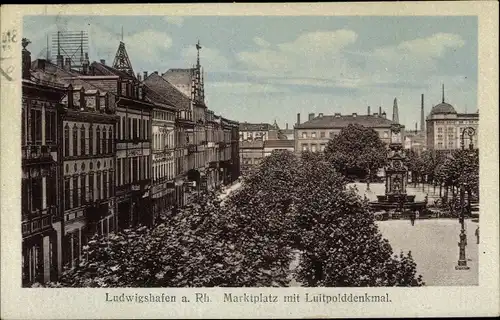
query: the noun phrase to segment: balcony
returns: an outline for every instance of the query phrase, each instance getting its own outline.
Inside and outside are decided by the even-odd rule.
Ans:
[[[55,151],[57,147],[51,147],[44,145],[32,145],[28,146],[22,146],[22,159],[23,165],[28,165],[37,163],[38,164],[45,163],[49,164],[55,162],[51,154],[51,150]]]
[[[30,217],[25,221],[22,222],[22,236],[24,237],[38,233],[42,233],[45,231],[51,230],[52,226],[52,219],[56,216],[57,210],[55,206],[51,206],[42,210],[38,210],[34,217]]]
[[[197,151],[197,145],[193,144],[189,144],[187,147],[188,152],[188,156],[190,154],[196,153]]]
[[[227,146],[226,142],[218,142],[218,147],[221,149],[228,147]]]

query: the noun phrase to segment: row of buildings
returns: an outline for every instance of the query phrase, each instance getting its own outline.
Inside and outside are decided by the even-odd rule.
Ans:
[[[399,123],[399,110],[397,99],[394,98],[392,119],[387,118],[387,113],[379,107],[378,112],[372,113],[368,106],[366,114],[353,113],[348,115],[337,113],[329,115],[309,113],[307,121],[301,122],[300,114],[297,114],[297,120],[293,128],[280,129],[276,122],[272,125],[265,123],[252,124],[244,122],[240,124],[239,132],[240,136],[240,160],[243,171],[259,163],[261,159],[268,155],[274,150],[287,150],[299,153],[307,151],[316,152],[323,152],[329,140],[350,124],[357,124],[374,129],[382,141],[388,144],[390,143],[390,130],[392,125]],[[420,115],[420,128],[417,121],[414,130],[402,128],[402,142],[405,148],[420,153],[425,150],[452,150],[460,148],[463,140],[465,145],[471,143],[477,148],[478,142],[478,134],[479,112],[471,113],[458,113],[453,106],[445,101],[444,85],[442,91],[442,102],[433,106],[426,118],[424,108],[424,95],[421,96]],[[471,141],[469,136],[463,134],[466,127],[472,127],[475,131]]]
[[[58,54],[56,64],[44,59],[32,60],[27,47],[29,41],[23,38],[22,67],[22,272],[23,285],[56,280],[63,270],[78,263],[83,247],[93,234],[105,235],[139,225],[154,225],[160,214],[175,214],[177,209],[188,204],[191,194],[234,182],[239,176],[239,123],[215,114],[205,104],[203,71],[198,57],[196,66],[188,69],[171,69],[163,73],[134,73],[123,42],[120,42],[112,67],[104,61],[89,63],[88,54],[78,70],[72,68],[70,59]]]

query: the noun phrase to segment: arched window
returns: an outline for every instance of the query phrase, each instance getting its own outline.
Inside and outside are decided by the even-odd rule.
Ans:
[[[81,155],[85,155],[86,147],[86,129],[83,123],[80,129],[80,153]]]
[[[106,154],[108,153],[106,140],[107,134],[107,128],[105,127],[103,127],[103,132],[102,139],[103,137],[102,141],[103,140],[102,147],[102,151],[105,155]]]
[[[64,156],[69,156],[69,141],[70,143],[69,134],[70,136],[69,130],[69,126],[67,123],[64,130]]]
[[[73,156],[77,156],[78,154],[78,129],[76,123],[75,123],[72,129],[73,141]]]
[[[101,131],[99,126],[97,126],[96,133],[96,153],[98,156],[101,152]]]
[[[94,130],[92,124],[91,124],[89,128],[89,140],[88,138],[89,144],[89,155],[93,155],[94,135]]]

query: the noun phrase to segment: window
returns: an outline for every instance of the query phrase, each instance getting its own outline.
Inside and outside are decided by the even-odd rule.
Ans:
[[[130,178],[129,180],[130,172],[129,170],[130,166],[130,158],[126,158],[122,160],[124,161],[123,165],[123,183],[126,184],[130,183]]]
[[[42,189],[42,178],[43,177],[39,176],[37,177],[32,179],[32,208],[30,208],[34,211],[37,210],[42,209],[42,196],[43,198]]]
[[[437,129],[438,133],[442,133],[443,129],[444,128],[440,127]]]
[[[108,151],[107,149],[108,145],[106,137],[107,139],[107,128],[105,127],[103,127],[102,142],[102,153],[107,155]]]
[[[95,196],[96,200],[102,199],[101,198],[102,181],[101,179],[101,171],[98,171],[96,175],[97,179],[97,185],[96,183],[97,188],[96,197]]]
[[[24,106],[22,109],[22,126],[21,124],[22,142],[21,140],[22,145],[26,144],[26,127],[25,129],[26,123],[26,114]]]
[[[109,180],[108,189],[108,193],[110,197],[114,196],[114,188],[115,184],[114,183],[115,179],[113,174],[113,170],[110,170]]]
[[[323,130],[321,133],[320,131],[320,136],[321,138],[325,138],[325,133]]]
[[[88,189],[89,195],[89,201],[92,202],[94,201],[94,175],[93,173],[89,173],[89,191]]]
[[[307,138],[307,132],[302,132],[302,137],[303,139]]]
[[[64,130],[64,155],[65,157],[69,156],[69,126],[67,123]]]
[[[118,176],[117,182],[118,186],[121,186],[123,182],[122,177],[122,163],[123,159],[117,159],[117,170],[116,168],[117,178]]]
[[[82,173],[81,178],[80,196],[80,201],[82,205],[85,205],[86,203],[86,175]]]
[[[86,151],[86,138],[85,140],[86,131],[85,127],[82,123],[82,125],[80,129],[80,155],[85,155]],[[76,126],[74,129],[76,133]],[[77,144],[74,141],[75,145]]]
[[[45,115],[45,139],[47,143],[52,143],[56,142],[56,121],[55,112],[50,111],[46,110]]]
[[[132,119],[132,139],[138,138],[137,129],[137,119],[133,118],[135,119]]]
[[[93,150],[94,138],[93,127],[91,123],[89,130],[89,153],[87,154],[92,155],[93,155]]]
[[[316,132],[312,132],[312,138],[316,138]]]
[[[317,145],[316,144],[312,144],[311,146],[311,150],[312,152],[316,152],[317,150]]]
[[[320,150],[322,153],[325,149],[325,144],[321,144],[320,146]]]
[[[144,121],[141,119],[137,119],[138,135],[137,133],[138,138],[142,140],[143,138],[143,127],[144,127],[142,122]]]
[[[99,126],[97,126],[96,133],[96,153],[97,155],[101,154],[101,130]]]
[[[65,178],[64,185],[64,209],[66,210],[70,209],[70,203],[71,193],[70,184],[70,180],[69,178]]]
[[[31,124],[31,134],[32,138],[31,140],[36,143],[41,143],[42,141],[42,114],[41,110],[33,109],[31,109],[31,120],[30,118]]]
[[[136,182],[138,179],[138,158],[140,157],[136,157],[132,159],[133,164],[132,169],[132,182]]]
[[[302,151],[308,151],[308,145],[306,144],[302,144]]]
[[[78,183],[78,176],[74,176],[76,177],[73,177],[73,183],[72,196],[73,194],[72,201],[72,207],[78,207],[79,205],[79,197],[78,190],[79,192]]]
[[[329,131],[329,137],[332,138],[335,136],[335,132],[331,131],[330,133]]]
[[[113,153],[113,136],[112,127],[109,127],[108,136],[108,145],[107,152],[109,153]]]
[[[128,118],[128,129],[127,134],[126,136],[128,140],[131,140],[133,138],[132,131],[132,119],[130,118]]]

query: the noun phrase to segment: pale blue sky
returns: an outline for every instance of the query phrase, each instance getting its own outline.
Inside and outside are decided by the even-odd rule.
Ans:
[[[120,40],[122,25],[124,29],[124,41],[135,72],[154,71],[165,72],[168,68],[187,68],[196,63],[195,44],[199,38],[202,46],[201,63],[205,68],[206,97],[209,108],[222,115],[240,121],[272,123],[276,119],[280,127],[287,123],[292,127],[299,111],[305,120],[309,112],[332,114],[336,112],[365,114],[369,104],[373,113],[381,105],[391,118],[393,99],[398,98],[400,121],[409,128],[415,128],[415,122],[420,120],[420,95],[424,92],[426,115],[441,99],[441,83],[445,83],[447,101],[460,112],[477,111],[477,17],[383,17],[317,17],[313,16],[289,17],[198,16],[193,17],[132,16],[27,16],[24,21],[24,36],[32,41],[29,47],[34,59],[45,57],[46,35],[58,30],[88,31],[90,36],[90,60],[104,59],[111,65]]]

